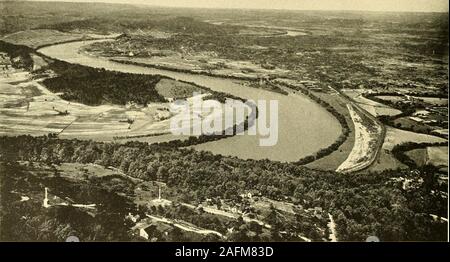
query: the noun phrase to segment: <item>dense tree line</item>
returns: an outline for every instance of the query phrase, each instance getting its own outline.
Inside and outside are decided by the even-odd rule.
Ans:
[[[77,236],[83,241],[138,241],[142,239],[136,237],[137,231],[130,230],[135,224],[125,216],[130,212],[143,218],[148,214],[187,222],[199,227],[217,231],[228,237],[228,241],[272,241],[299,240],[295,232],[300,231],[317,240],[321,240],[316,228],[312,223],[318,223],[324,228],[323,221],[303,217],[301,223],[297,226],[281,222],[282,219],[273,208],[267,216],[268,222],[276,227],[270,231],[255,222],[245,223],[242,218],[234,219],[205,213],[201,208],[189,208],[176,202],[166,206],[150,206],[143,204],[136,206],[131,203],[137,184],[122,176],[116,175],[101,177],[89,176],[85,173],[80,173],[78,179],[70,179],[62,178],[56,169],[53,174],[49,170],[54,165],[35,165],[34,161],[24,165],[9,162],[0,164],[1,176],[0,188],[2,192],[0,234],[1,240],[18,241],[64,241],[69,235]],[[202,235],[182,231],[175,227],[165,226],[163,231],[153,224],[149,237],[158,241],[221,241],[226,240],[214,234]],[[87,210],[76,208],[72,206],[53,206],[48,209],[42,209],[42,197],[43,187],[50,187],[50,204],[54,204],[53,195],[63,197],[67,201],[74,201],[78,203],[97,203],[96,210]],[[23,203],[18,201],[20,194],[31,197],[29,201]],[[278,234],[282,230],[288,230],[292,233],[287,236]]]
[[[425,131],[419,128],[407,127],[404,126],[399,123],[395,123],[396,120],[402,118],[411,116],[418,110],[422,109],[426,109],[426,103],[421,102],[409,103],[405,103],[401,101],[391,101],[379,98],[379,96],[394,96],[403,97],[395,92],[382,92],[378,93],[365,93],[361,95],[366,98],[379,103],[384,104],[401,111],[401,113],[396,115],[382,115],[377,117],[383,124],[391,126],[400,129],[414,132],[418,133],[422,133],[430,135],[431,130]],[[411,92],[405,95],[418,96],[438,98],[448,98],[448,94],[446,97],[444,94],[423,93],[419,93]],[[433,135],[448,139],[447,136],[439,134],[433,134]]]
[[[133,74],[99,69],[52,59],[54,61],[46,68],[40,70],[50,69],[55,72],[58,76],[44,80],[43,82],[51,91],[58,92],[63,92],[62,98],[90,105],[98,105],[104,103],[125,104],[129,102],[134,102],[142,105],[146,105],[151,102],[166,102],[165,98],[159,94],[155,88],[156,84],[162,79],[170,79],[172,78],[159,75],[137,74]],[[173,81],[178,81],[195,86],[199,91],[210,93],[210,96],[206,99],[214,99],[224,104],[227,98],[245,102],[242,98],[221,92],[215,91],[207,87],[201,86],[195,83],[172,79]]]
[[[60,61],[55,61],[48,66],[59,76],[42,81],[52,92],[63,92],[62,98],[83,103],[89,105],[99,105],[103,103],[111,103],[124,105],[129,102],[134,102],[142,105],[146,105],[151,102],[163,102],[166,100],[156,91],[155,87],[161,78],[161,76],[154,75],[130,74],[110,71],[73,64]]]
[[[23,68],[28,70],[32,69],[33,65],[33,61],[30,55],[31,54],[33,50],[31,48],[24,46],[11,44],[7,42],[0,40],[0,52],[4,52],[7,53],[10,58],[12,66],[16,68]]]
[[[168,66],[152,64],[138,62],[132,61],[127,61],[116,59],[111,59],[111,61],[124,64],[136,65],[146,67],[159,69],[164,70],[168,70],[177,72],[184,73],[199,75],[205,75],[215,77],[244,80],[254,81],[256,79],[253,77],[248,77],[238,76],[218,74],[213,73],[209,71],[194,71],[190,69],[175,68],[171,66]],[[96,44],[102,44],[100,43],[93,43]]]
[[[129,17],[116,17],[113,19],[106,17],[96,17],[87,19],[44,25],[42,25],[38,28],[44,28],[53,29],[65,32],[69,32],[75,30],[91,30],[94,28],[102,32],[127,32],[137,30],[146,30],[157,29],[163,31],[182,34],[192,34],[201,32],[202,34],[209,35],[225,35],[233,33],[238,33],[239,26],[232,26],[222,27],[205,22],[196,20],[191,17],[181,16],[171,17],[166,15],[166,16],[159,18],[152,17],[150,20],[148,16],[141,17],[137,19],[130,20]]]
[[[397,159],[404,164],[411,168],[419,168],[419,167],[415,161],[409,157],[406,153],[409,151],[416,149],[424,149],[428,147],[448,146],[448,142],[434,143],[422,143],[408,142],[401,144],[397,145],[392,149],[392,153],[396,159]]]
[[[0,238],[4,241],[65,241],[68,236],[76,236],[85,241],[127,241],[132,240],[124,223],[124,216],[133,206],[128,199],[113,192],[106,190],[104,186],[93,183],[89,184],[81,182],[69,181],[57,176],[41,178],[31,175],[19,165],[9,161],[9,163],[0,163],[0,175],[1,209]],[[71,206],[56,206],[46,209],[42,208],[43,186],[52,187],[52,194],[66,196],[77,203],[89,203],[94,199],[98,204],[94,212],[95,216]],[[20,197],[12,192],[19,192],[30,197],[30,200],[23,202],[19,201]]]
[[[347,139],[350,133],[350,129],[345,116],[338,112],[335,108],[325,101],[314,95],[313,93],[306,89],[296,85],[287,84],[283,83],[283,84],[290,88],[300,92],[308,97],[323,107],[337,119],[340,124],[342,129],[342,133],[334,143],[327,147],[321,149],[317,152],[312,155],[307,156],[303,158],[296,162],[296,163],[300,165],[304,165],[312,162],[326,156],[339,149],[339,148]]]
[[[419,215],[427,212],[445,217],[446,199],[432,193],[435,184],[427,182],[427,188],[419,188],[417,192],[405,192],[400,184],[392,180],[393,178],[417,176],[433,180],[436,174],[428,169],[414,176],[410,171],[388,171],[381,173],[371,173],[339,175],[333,172],[315,171],[293,164],[275,162],[267,160],[244,160],[185,149],[177,149],[164,146],[133,142],[121,144],[74,140],[63,140],[46,137],[19,136],[21,137],[0,137],[0,154],[3,161],[27,160],[53,163],[64,162],[92,163],[119,168],[129,175],[140,179],[163,182],[175,189],[185,202],[200,201],[217,197],[239,201],[239,194],[250,191],[256,191],[269,198],[284,200],[286,196],[292,203],[301,204],[304,208],[321,207],[335,216],[340,240],[363,240],[370,235],[376,235],[384,240],[443,240],[447,237],[440,233],[447,226],[434,221],[427,215]],[[422,199],[434,199],[423,203]]]
[[[62,97],[67,100],[80,102],[89,105],[99,105],[103,103],[125,104],[129,102],[134,102],[142,105],[146,105],[151,102],[166,102],[165,98],[159,94],[155,88],[156,84],[162,79],[171,79],[171,78],[159,75],[137,74],[126,73],[89,67],[77,64],[73,64],[39,54],[52,62],[48,66],[36,71],[36,73],[41,73],[49,69],[56,73],[56,77],[46,79],[42,82],[52,91],[57,92],[63,92]],[[11,57],[12,65],[17,68],[24,68],[31,71],[33,65],[33,61],[30,55],[36,52],[31,48],[0,41],[0,51],[5,52]],[[207,87],[201,86],[195,83],[179,80],[177,80],[183,83],[189,84],[196,87],[201,92],[206,92],[211,94],[207,99],[214,99],[224,104],[227,98],[246,102],[242,98],[221,92],[215,91]],[[138,64],[141,66],[150,66],[143,64]],[[21,59],[14,60],[17,56]]]

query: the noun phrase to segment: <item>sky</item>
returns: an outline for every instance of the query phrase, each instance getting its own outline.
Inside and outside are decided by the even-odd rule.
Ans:
[[[82,2],[102,2],[117,3],[144,4],[160,6],[181,7],[220,8],[238,8],[261,9],[279,9],[302,10],[355,10],[378,11],[402,11],[425,12],[448,12],[449,8],[449,0],[30,0],[33,1],[53,1]]]

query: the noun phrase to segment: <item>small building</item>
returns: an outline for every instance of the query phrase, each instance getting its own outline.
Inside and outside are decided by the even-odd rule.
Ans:
[[[410,119],[417,122],[421,123],[425,121],[421,118],[417,117],[409,117],[409,119]]]
[[[127,216],[126,214],[126,217],[125,218],[135,223],[140,219],[140,216],[138,215],[133,216],[130,211]]]
[[[247,192],[249,193],[245,193],[240,195],[242,197],[240,198],[245,198],[252,199],[253,195],[251,192]]]
[[[152,224],[146,227],[140,228],[139,231],[139,236],[144,238],[148,240],[151,235],[156,231],[157,227],[156,225]]]
[[[414,116],[421,117],[426,117],[431,114],[430,113],[430,112],[426,110],[418,110],[420,111],[416,111],[414,114]]]

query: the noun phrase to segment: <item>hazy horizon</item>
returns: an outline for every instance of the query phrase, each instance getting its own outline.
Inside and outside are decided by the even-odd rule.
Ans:
[[[447,0],[358,0],[268,0],[190,0],[168,0],[164,1],[160,0],[29,0],[27,1],[56,2],[112,3],[129,4],[135,4],[152,6],[171,7],[194,8],[238,9],[259,9],[310,10],[337,11],[341,10],[352,11],[375,11],[398,12],[448,12],[449,6]]]

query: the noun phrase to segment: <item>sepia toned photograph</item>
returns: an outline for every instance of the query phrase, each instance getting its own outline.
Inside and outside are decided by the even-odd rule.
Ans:
[[[445,0],[88,0],[0,1],[0,242],[259,242],[448,242],[448,179],[449,3]],[[243,254],[269,256],[274,250],[269,246]],[[194,251],[179,247],[175,256],[194,256]],[[208,252],[198,251],[196,256],[207,258]]]

